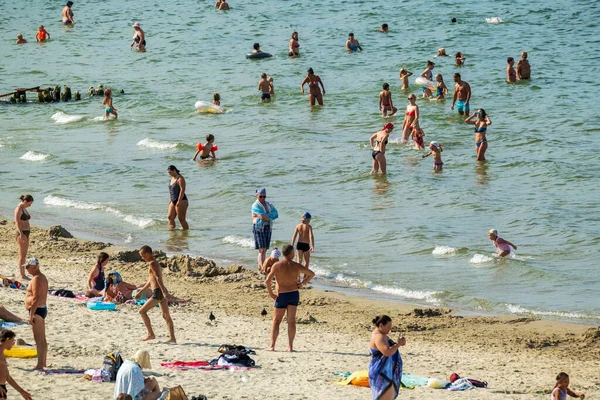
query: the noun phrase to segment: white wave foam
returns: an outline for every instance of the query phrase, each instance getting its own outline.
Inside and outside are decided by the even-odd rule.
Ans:
[[[507,311],[514,314],[528,314],[538,316],[552,316],[561,318],[580,319],[600,319],[600,316],[596,316],[575,312],[548,311],[540,310],[531,310],[518,305],[510,304],[506,304]]]
[[[456,253],[458,249],[448,246],[436,246],[432,252],[433,255],[441,255],[456,254]]]
[[[499,17],[492,17],[490,18],[486,18],[486,22],[490,24],[499,24],[505,22]]]
[[[129,233],[126,239],[125,238],[125,243],[132,243],[133,241],[133,236],[130,234]]]
[[[150,138],[145,138],[138,142],[137,145],[141,147],[145,147],[148,148],[165,150],[166,149],[173,149],[177,147],[179,145],[176,143],[171,143],[158,141]]]
[[[251,238],[246,237],[238,235],[231,235],[223,238],[222,241],[224,243],[234,244],[235,245],[246,248],[254,248],[254,240]]]
[[[55,121],[56,124],[66,124],[74,122],[78,122],[83,120],[87,117],[80,115],[70,115],[59,111],[54,114],[50,117]]]
[[[73,200],[56,196],[50,195],[43,199],[44,204],[57,207],[72,208],[82,210],[98,210],[107,212],[123,219],[124,221],[143,229],[154,224],[154,219],[125,214],[117,209],[100,203],[88,202]]]
[[[24,154],[24,155],[20,157],[20,159],[28,161],[41,161],[45,160],[51,156],[49,155],[48,155],[40,153],[33,151],[29,151]]]
[[[2,144],[0,144],[0,148],[4,147],[4,145]]]
[[[493,261],[493,258],[485,255],[479,254],[475,254],[471,259],[469,262],[473,264],[480,264],[489,262]]]
[[[105,117],[103,116],[96,116],[98,117],[94,117],[92,120],[97,122],[98,121],[104,121],[105,119]]]
[[[434,297],[434,296],[440,292],[430,291],[416,291],[408,290],[401,288],[396,288],[379,285],[375,285],[369,288],[371,289],[380,292],[397,296],[409,299],[423,300],[429,303],[439,305],[440,301]]]

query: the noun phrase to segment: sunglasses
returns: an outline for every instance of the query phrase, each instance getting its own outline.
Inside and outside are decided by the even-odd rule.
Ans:
[[[262,198],[266,198],[266,196],[264,195],[260,195],[257,197]]]
[[[416,100],[416,97],[408,97],[408,100]]]

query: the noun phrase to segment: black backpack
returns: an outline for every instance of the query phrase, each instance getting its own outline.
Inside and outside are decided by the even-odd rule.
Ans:
[[[104,357],[103,370],[110,374],[110,382],[115,382],[118,370],[123,363],[123,360],[119,353],[112,353]]]

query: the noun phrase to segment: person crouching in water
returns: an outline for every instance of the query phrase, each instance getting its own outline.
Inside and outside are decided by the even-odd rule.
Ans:
[[[441,152],[443,151],[441,144],[433,140],[430,144],[430,152],[429,152],[421,157],[425,158],[429,156],[429,155],[433,155],[434,162],[433,166],[433,170],[436,172],[442,172],[443,168],[443,164],[441,156]]]
[[[488,233],[488,237],[493,241],[493,245],[498,249],[497,257],[505,257],[511,253],[511,247],[517,250],[517,246],[508,241],[504,239],[499,237],[496,229],[491,229]]]
[[[215,139],[214,135],[209,134],[205,137],[207,142],[203,145],[200,143],[197,144],[197,151],[193,157],[192,161],[196,161],[197,156],[200,155],[200,159],[203,160],[211,158],[216,159],[215,153],[218,149],[218,146],[213,144]]]
[[[118,118],[117,109],[113,107],[112,93],[110,89],[106,89],[104,92],[104,97],[102,103],[106,107],[105,110],[105,115],[104,120],[108,120],[111,114],[115,116],[115,120],[116,119]]]

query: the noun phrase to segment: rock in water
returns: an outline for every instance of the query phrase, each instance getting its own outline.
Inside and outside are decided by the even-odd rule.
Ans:
[[[77,101],[81,100],[81,95],[79,91],[75,91],[74,94],[74,100]]]

